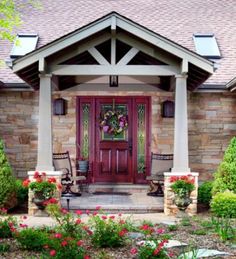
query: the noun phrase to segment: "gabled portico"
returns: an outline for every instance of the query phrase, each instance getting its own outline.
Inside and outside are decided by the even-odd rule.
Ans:
[[[206,80],[213,72],[213,66],[211,62],[175,43],[139,25],[116,13],[111,13],[92,23],[40,48],[13,62],[13,71],[35,89],[39,89],[39,114],[37,170],[42,171],[53,171],[52,158],[53,147],[52,138],[52,128],[51,93],[54,89],[63,90],[77,85],[81,85],[101,77],[105,79],[104,84],[108,84],[108,78],[112,75],[122,77],[141,80],[148,85],[148,78],[153,78],[152,85],[165,91],[175,91],[174,153],[174,165],[172,169],[172,173],[187,173],[191,171],[189,167],[188,146],[187,90],[192,90]]]

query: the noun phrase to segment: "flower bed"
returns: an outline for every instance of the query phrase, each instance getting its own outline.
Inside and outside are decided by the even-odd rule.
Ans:
[[[236,227],[235,221],[226,219],[211,218],[207,217],[201,218],[195,217],[182,219],[178,224],[169,226],[145,221],[141,221],[137,224],[133,220],[122,215],[108,215],[103,213],[99,207],[95,212],[86,212],[89,219],[86,223],[81,217],[82,211],[76,211],[76,215],[71,214],[67,210],[58,208],[56,204],[49,204],[47,209],[51,215],[58,223],[56,227],[45,227],[38,229],[28,228],[24,222],[25,218],[22,218],[22,222],[17,222],[11,217],[4,217],[0,222],[0,228],[4,220],[4,224],[10,228],[11,235],[0,240],[0,258],[79,258],[84,259],[132,258],[175,258],[185,250],[194,250],[196,246],[216,249],[234,254],[236,250],[232,249],[230,244],[236,242],[235,235],[230,230]],[[192,245],[186,248],[165,249],[169,239],[175,239]],[[227,258],[233,258],[232,256]]]

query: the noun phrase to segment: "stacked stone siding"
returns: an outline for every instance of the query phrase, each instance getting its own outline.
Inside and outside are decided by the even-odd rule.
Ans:
[[[189,93],[188,98],[189,132],[190,167],[193,172],[199,172],[199,180],[205,180],[211,178],[214,171],[223,157],[223,153],[231,138],[236,135],[236,98],[235,94],[229,93]],[[5,141],[7,154],[15,173],[19,177],[23,177],[27,176],[27,171],[34,170],[36,165],[37,151],[37,134],[38,112],[38,92],[0,92],[0,137]],[[121,96],[152,96],[152,139],[151,148],[153,152],[169,153],[173,153],[174,118],[161,118],[161,103],[165,100],[174,100],[174,93],[159,91],[154,92],[148,91],[149,92],[123,91],[118,92],[92,91],[64,91],[54,93],[53,98],[61,97],[66,99],[68,104],[68,113],[64,116],[53,116],[53,136],[54,152],[70,151],[73,160],[76,156],[76,96],[99,96],[115,94]]]

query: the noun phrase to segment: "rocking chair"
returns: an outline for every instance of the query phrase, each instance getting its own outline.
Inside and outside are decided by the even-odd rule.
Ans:
[[[164,195],[163,189],[164,181],[164,174],[162,173],[170,171],[173,165],[173,154],[160,154],[152,153],[151,156],[151,175],[146,177],[146,180],[150,181],[150,187],[149,191],[146,195],[152,196],[156,196],[163,197]]]
[[[77,180],[79,183],[87,179],[86,178],[85,176],[73,176],[73,175],[70,156],[68,151],[64,153],[53,153],[53,164],[55,169],[63,172],[62,176],[61,183],[64,188],[63,187],[62,195],[67,196],[81,196],[81,194],[79,191],[77,192],[72,191],[72,186],[76,185]]]

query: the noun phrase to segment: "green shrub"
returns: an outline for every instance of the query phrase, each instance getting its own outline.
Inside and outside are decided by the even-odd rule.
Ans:
[[[3,142],[0,139],[0,207],[9,209],[10,208],[14,207],[16,204],[16,195],[15,188],[16,190],[15,178],[13,177],[11,168],[9,163],[8,163],[6,155],[5,155]]]
[[[24,187],[22,184],[22,180],[18,179],[16,181],[16,189],[17,203],[20,204],[25,203],[23,202],[27,201],[28,197],[28,187]]]
[[[236,194],[228,191],[227,192],[221,193],[217,193],[213,198],[210,205],[211,206],[211,210],[213,214],[219,217],[225,217],[236,218]]]
[[[40,229],[29,228],[25,228],[15,234],[15,237],[17,241],[23,249],[35,251],[42,251],[45,245],[47,245],[49,240],[49,236],[48,233]]]
[[[127,239],[127,235],[129,227],[129,223],[123,220],[119,217],[102,215],[92,215],[89,220],[90,225],[91,223],[91,228],[93,232],[91,236],[92,243],[97,247],[117,247],[125,245],[125,243]]]
[[[209,181],[207,182],[205,182],[199,186],[198,191],[198,202],[201,203],[208,205],[209,205],[212,198],[212,190],[213,182]]]
[[[16,219],[10,216],[6,217],[4,217],[0,219],[0,238],[9,238],[13,236],[12,234],[15,230],[17,226],[17,222]]]
[[[214,182],[213,183],[213,187],[212,191],[213,195],[214,195],[219,192],[223,192],[227,190],[231,191],[235,193],[236,193],[236,137],[234,137],[231,141],[228,147],[225,152],[223,160],[219,166],[214,176],[215,178]]]
[[[5,253],[9,251],[10,249],[10,245],[5,243],[0,243],[0,254],[3,253]]]

